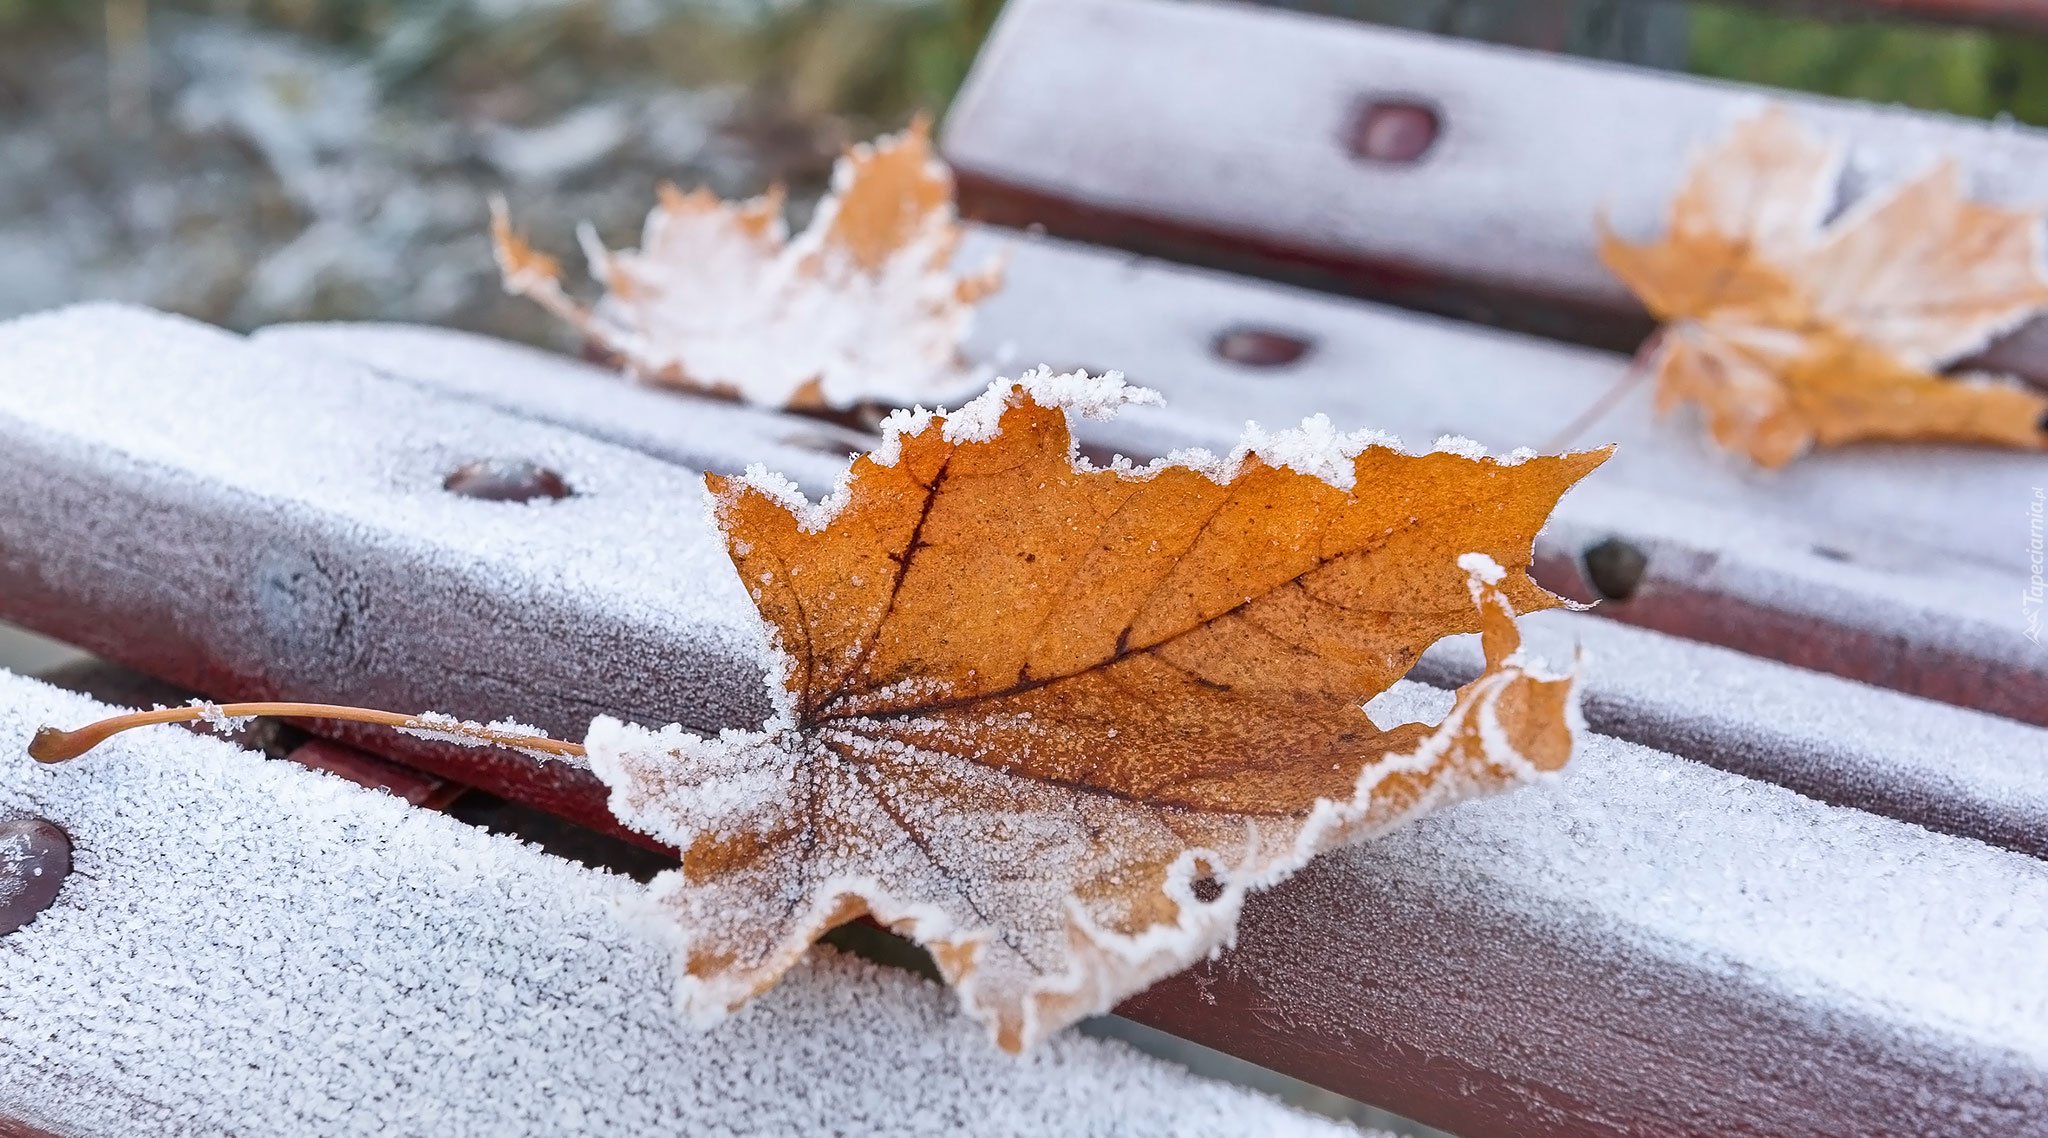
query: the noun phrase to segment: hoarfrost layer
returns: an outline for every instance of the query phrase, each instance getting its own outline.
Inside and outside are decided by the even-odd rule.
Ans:
[[[0,812],[48,816],[72,834],[77,867],[55,906],[7,939],[0,960],[0,1113],[90,1133],[551,1135],[573,1133],[801,1134],[843,1130],[912,1134],[1123,1135],[1351,1133],[1111,1045],[1069,1035],[1021,1061],[991,1051],[936,986],[826,952],[746,1014],[707,1036],[690,1031],[671,1010],[665,954],[618,924],[614,911],[640,888],[334,779],[178,731],[134,732],[67,766],[41,767],[22,751],[38,724],[83,722],[110,709],[21,678],[0,674]]]

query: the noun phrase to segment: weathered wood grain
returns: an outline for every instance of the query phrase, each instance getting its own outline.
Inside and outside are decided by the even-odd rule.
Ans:
[[[1597,260],[1595,217],[1604,212],[1624,235],[1656,233],[1689,154],[1768,98],[1786,100],[1810,126],[1853,142],[1844,192],[1853,199],[1952,153],[1960,158],[1976,191],[1994,203],[2037,205],[2048,174],[2048,132],[1643,71],[1258,8],[1188,0],[1021,0],[1008,5],[948,118],[942,140],[969,214],[1009,225],[1043,224],[1057,234],[1296,280],[1626,350],[1649,328],[1637,303]],[[1360,109],[1384,98],[1433,106],[1442,134],[1417,163],[1361,162],[1348,146]],[[1996,349],[1991,364],[2048,379],[2048,323],[2036,322]]]

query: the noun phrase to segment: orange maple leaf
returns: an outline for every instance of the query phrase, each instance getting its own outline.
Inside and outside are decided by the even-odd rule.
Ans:
[[[958,396],[985,382],[986,373],[967,364],[959,353],[976,303],[1000,286],[1000,263],[960,278],[948,270],[961,233],[955,216],[951,172],[931,154],[928,127],[921,118],[901,134],[851,149],[836,165],[832,191],[820,203],[808,229],[788,240],[780,188],[746,202],[728,205],[704,188],[687,193],[665,184],[636,251],[606,251],[587,230],[583,236],[593,275],[608,291],[593,309],[578,304],[562,289],[560,264],[515,235],[502,202],[493,202],[493,245],[507,291],[534,299],[620,359],[628,373],[642,380],[780,407],[845,407],[864,402],[903,405]]]
[[[1967,200],[1956,163],[1947,161],[1824,227],[1844,157],[1844,147],[1814,138],[1779,107],[1740,123],[1724,141],[1698,156],[1673,202],[1666,237],[1652,244],[1628,244],[1602,226],[1601,256],[1664,325],[1651,362],[1660,413],[1685,400],[1700,404],[1716,441],[1775,468],[1812,448],[1862,440],[1941,440],[2032,448],[2048,446],[2048,397],[2003,377],[1936,373],[2048,306],[2048,278],[2042,270],[2039,218],[2033,212],[1995,208]]]
[[[1077,457],[1067,416],[1158,399],[1121,381],[1039,371],[948,414],[898,412],[833,497],[816,506],[767,472],[706,477],[732,558],[765,621],[780,706],[769,725],[712,739],[597,720],[586,742],[619,818],[684,850],[683,864],[651,889],[678,941],[683,1009],[714,1021],[772,984],[826,930],[864,913],[926,946],[965,1006],[1014,1051],[1200,958],[1228,940],[1247,892],[1277,883],[1319,851],[1360,839],[1458,799],[1507,787],[1563,765],[1572,747],[1571,679],[1543,675],[1521,661],[1514,613],[1563,603],[1528,578],[1532,541],[1560,496],[1609,452],[1491,459],[1444,451],[1415,455],[1312,419],[1296,432],[1252,433],[1236,455],[1097,469]],[[1391,685],[1440,636],[1481,631],[1489,667],[1460,691],[1442,725],[1376,726],[1361,705]]]

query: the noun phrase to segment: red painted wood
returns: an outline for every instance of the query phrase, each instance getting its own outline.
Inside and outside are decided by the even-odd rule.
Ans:
[[[399,797],[412,804],[430,809],[441,809],[464,791],[464,787],[371,752],[324,738],[314,737],[292,749],[286,757],[301,765],[327,772],[362,786]]]
[[[1019,230],[1040,228],[1068,240],[1144,253],[1160,259],[1395,304],[1412,309],[1626,353],[1633,352],[1654,329],[1654,323],[1643,313],[1542,290],[1507,288],[1422,261],[1359,258],[1317,242],[1313,234],[1280,234],[1200,222],[1062,197],[962,169],[955,172],[964,216],[972,220]]]
[[[1732,594],[1716,580],[1716,564],[1688,558],[1682,549],[1654,546],[1652,570],[1637,593],[1626,600],[1604,600],[1586,580],[1582,559],[1588,538],[1552,532],[1539,540],[1534,576],[1550,590],[1586,604],[1597,602],[1599,615],[1690,640],[1721,646],[1850,679],[2048,727],[2048,660],[2017,653],[2002,658],[1959,644],[1939,644],[1916,638],[1899,628],[1821,618],[1797,605]]]
[[[1350,868],[1328,857],[1247,906],[1236,946],[1221,958],[1170,978],[1119,1006],[1118,1013],[1468,1138],[1713,1138],[1795,1134],[1807,1138],[1904,1133],[2040,1138],[2048,1133],[2043,1076],[1997,1059],[1965,1074],[1927,1043],[1890,1035],[1859,1014],[1817,1015],[1816,1005],[1753,999],[1723,984],[1725,962],[1618,943],[1597,926],[1578,928],[1453,892],[1425,893],[1367,847]],[[1946,1105],[1957,1077],[2003,1084],[2013,1096],[1994,1114],[1954,1116]],[[1299,921],[1302,912],[1353,913],[1352,936],[1325,938]]]
[[[331,740],[327,745],[368,754],[402,770],[410,768],[413,777],[485,791],[650,850],[679,857],[676,850],[617,821],[608,808],[606,786],[586,767],[567,761],[544,762],[491,748],[465,748],[405,737],[375,726],[327,721],[301,721],[301,725]],[[440,803],[421,803],[437,809]]]

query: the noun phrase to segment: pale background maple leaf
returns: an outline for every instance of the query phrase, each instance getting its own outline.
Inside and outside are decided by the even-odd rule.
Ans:
[[[789,240],[779,192],[731,205],[702,190],[686,194],[667,187],[646,222],[639,250],[609,251],[586,229],[582,238],[593,275],[608,291],[588,309],[571,301],[561,287],[559,267],[516,237],[499,209],[493,231],[507,291],[528,296],[578,327],[594,345],[616,356],[628,374],[648,382],[724,394],[763,406],[844,408],[863,403],[904,406],[959,397],[987,381],[987,370],[965,361],[959,346],[970,331],[974,304],[1000,284],[1000,262],[963,277],[952,274],[951,262],[960,234],[952,198],[952,174],[931,154],[927,125],[920,119],[906,131],[850,150],[836,165],[832,187],[804,232]]]
[[[1860,202],[1828,224],[1845,158],[1844,147],[1806,132],[1784,108],[1774,107],[1737,125],[1723,140],[1699,153],[1673,202],[1667,235],[1656,243],[1634,245],[1603,233],[1602,256],[1665,325],[1652,362],[1661,411],[1688,400],[1702,406],[1715,439],[1767,466],[1780,466],[1813,447],[1869,439],[1926,439],[2033,447],[2048,445],[2041,423],[2048,399],[1997,376],[1940,377],[1935,373],[2048,308],[2040,216],[1979,204],[1968,199],[1960,169],[1950,160]]]

